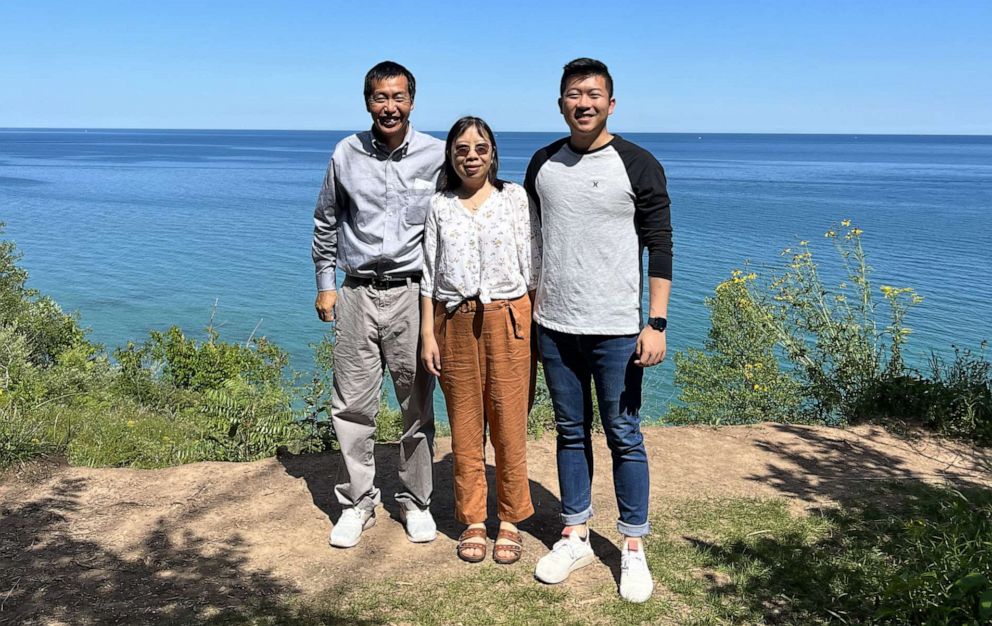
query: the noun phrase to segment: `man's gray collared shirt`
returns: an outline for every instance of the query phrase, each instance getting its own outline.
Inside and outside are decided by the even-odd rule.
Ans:
[[[328,167],[315,209],[312,254],[315,265],[318,291],[334,290],[336,266],[349,276],[393,279],[420,275],[423,266],[422,243],[425,219],[444,159],[444,142],[415,130],[410,127],[401,146],[390,153],[368,130],[349,136],[337,144]]]

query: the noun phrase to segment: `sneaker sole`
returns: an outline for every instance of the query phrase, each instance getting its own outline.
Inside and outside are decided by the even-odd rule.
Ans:
[[[407,533],[408,540],[413,543],[428,543],[434,541],[437,536],[436,532],[427,538],[427,536],[421,537],[415,537]]]
[[[548,584],[557,584],[564,581],[575,571],[591,564],[597,560],[595,554],[589,554],[591,555],[584,556],[572,563],[562,578],[555,579],[546,576],[542,577],[542,575],[535,571],[535,578],[541,582]]]
[[[329,538],[329,545],[338,548],[348,548],[353,547],[359,543],[361,536],[361,532],[354,541],[349,543],[335,542],[333,538]],[[362,530],[363,532],[374,526],[376,523],[376,518],[373,514],[365,523]]]

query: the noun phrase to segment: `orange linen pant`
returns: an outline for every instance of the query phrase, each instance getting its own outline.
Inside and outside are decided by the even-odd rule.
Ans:
[[[445,397],[452,438],[455,506],[455,518],[464,524],[481,523],[487,519],[487,486],[485,468],[485,443],[486,423],[495,453],[498,518],[514,524],[531,516],[534,511],[528,481],[526,461],[526,436],[533,362],[531,354],[531,304],[527,295],[514,300],[500,300],[485,304],[475,300],[466,301],[449,314],[441,303],[435,308],[435,329],[441,355],[440,384]]]

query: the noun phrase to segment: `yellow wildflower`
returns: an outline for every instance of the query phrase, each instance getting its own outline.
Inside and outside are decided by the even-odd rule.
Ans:
[[[809,242],[806,240],[801,240],[799,243],[799,245],[804,246],[808,245]]]
[[[858,228],[854,228],[851,232],[852,235],[858,236],[862,234],[863,230]]]
[[[128,420],[127,423],[127,427],[132,428],[136,425],[136,422],[133,420]]]
[[[842,221],[841,224],[844,227],[848,227],[851,225],[851,221],[850,219],[846,219]]]
[[[753,272],[749,273],[746,277],[747,280],[751,280],[752,281],[757,279],[757,274]]]
[[[887,297],[894,295],[897,290],[893,287],[888,285],[882,285],[879,290]]]
[[[38,445],[40,444],[40,440],[36,438],[32,438],[31,443],[34,445]]]

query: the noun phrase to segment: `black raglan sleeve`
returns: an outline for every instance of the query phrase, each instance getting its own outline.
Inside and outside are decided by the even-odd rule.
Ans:
[[[624,163],[635,197],[635,226],[642,246],[648,249],[648,276],[671,280],[673,263],[672,244],[672,231],[670,211],[670,200],[667,190],[667,182],[663,167],[650,152],[617,136],[614,146]]]

